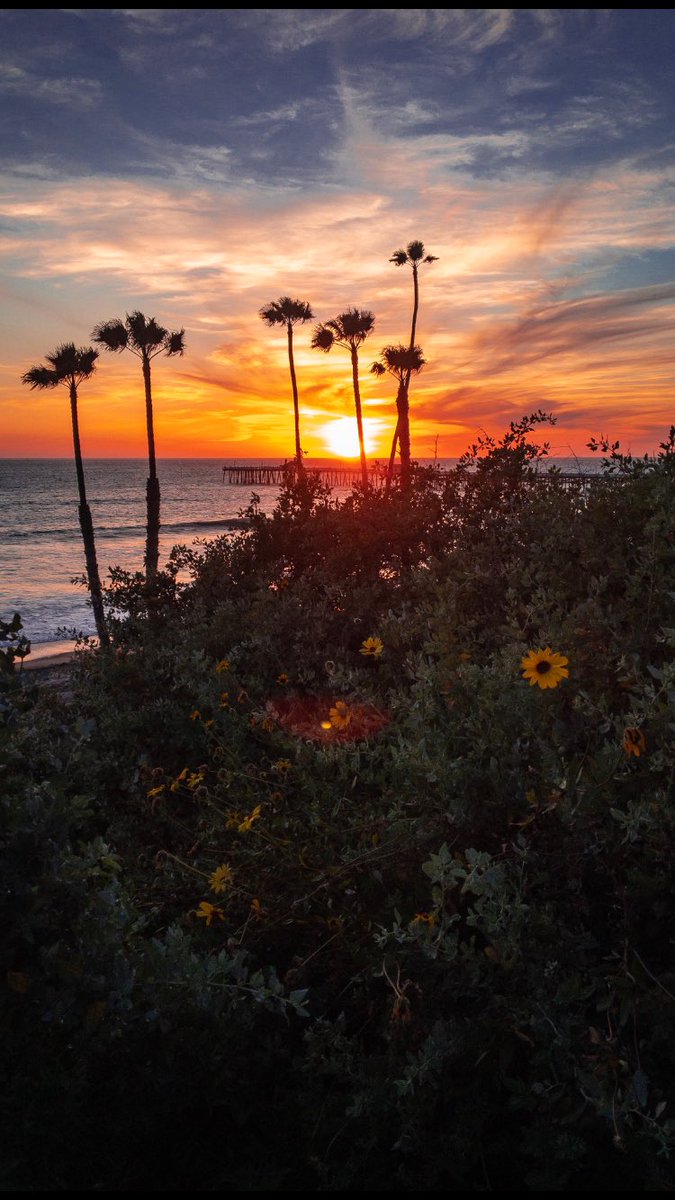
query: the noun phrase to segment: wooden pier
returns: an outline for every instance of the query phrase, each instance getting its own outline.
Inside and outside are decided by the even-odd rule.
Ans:
[[[246,464],[223,465],[223,483],[251,486],[283,486],[291,482],[295,476],[297,468],[293,461],[275,466]],[[362,482],[361,466],[349,466],[339,465],[319,467],[306,466],[303,471],[307,476],[320,479],[322,483],[330,487],[350,488]],[[372,464],[367,472],[370,485],[379,486],[386,481],[386,465]]]
[[[222,469],[223,483],[246,486],[264,486],[281,487],[292,482],[297,469],[294,460],[274,466],[250,464],[224,465]],[[362,483],[361,465],[349,466],[342,464],[333,466],[305,466],[305,475],[320,479],[321,483],[332,488],[351,488]],[[585,490],[592,482],[604,478],[599,474],[565,473],[554,476],[565,490],[576,489]],[[376,462],[369,465],[368,480],[372,486],[381,487],[386,483],[387,467],[385,463]],[[531,482],[544,482],[547,478],[547,471],[542,471]],[[394,475],[400,472],[400,464],[395,464]]]

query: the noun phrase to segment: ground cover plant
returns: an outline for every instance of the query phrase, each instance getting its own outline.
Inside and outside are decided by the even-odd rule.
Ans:
[[[674,1141],[673,774],[675,765],[674,556],[675,428],[654,460],[634,459],[600,440],[605,470],[590,487],[539,474],[544,413],[514,423],[500,442],[479,442],[447,477],[417,468],[409,495],[359,488],[340,505],[308,475],[287,488],[269,517],[251,500],[248,530],[175,553],[152,580],[115,571],[105,596],[112,647],[78,654],[67,699],[21,672],[20,624],[6,625],[0,684],[2,808],[4,1054],[1,1101],[6,1146],[2,1184],[6,1190],[672,1190]]]

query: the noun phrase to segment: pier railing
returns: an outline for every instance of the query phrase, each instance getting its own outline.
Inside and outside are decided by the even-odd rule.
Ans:
[[[298,470],[294,462],[274,466],[249,464],[223,465],[223,482],[231,484],[262,486],[283,486],[293,481]],[[303,468],[305,475],[319,479],[325,485],[338,488],[352,487],[362,482],[362,475],[360,467],[333,466],[316,468],[307,466]],[[378,486],[386,481],[386,467],[375,463],[368,470],[369,483]]]
[[[224,483],[247,486],[285,486],[293,481],[297,470],[296,464],[292,461],[277,465],[247,464],[224,465],[222,469]],[[349,488],[362,484],[361,467],[337,466],[307,467],[303,468],[306,475],[317,478],[328,487]],[[565,490],[585,490],[591,483],[605,477],[597,473],[576,473],[556,473],[555,478]],[[381,487],[386,483],[387,465],[382,463],[373,463],[368,470],[368,481],[372,486]],[[549,473],[544,471],[532,478],[534,482],[545,482]],[[394,469],[395,476],[400,469],[398,463]],[[439,475],[444,473],[440,468]]]

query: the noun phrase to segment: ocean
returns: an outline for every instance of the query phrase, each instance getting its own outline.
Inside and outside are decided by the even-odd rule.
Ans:
[[[78,518],[78,496],[74,460],[66,459],[0,459],[0,619],[9,620],[19,611],[26,635],[33,645],[32,658],[66,646],[75,632],[93,636],[95,629],[86,589],[71,581],[85,572],[84,553]],[[253,490],[260,496],[262,511],[271,511],[280,490],[277,486],[256,487],[223,483],[222,459],[163,459],[157,465],[161,495],[160,567],[174,546],[221,535],[249,502]],[[145,545],[147,459],[90,459],[85,462],[87,496],[92,514],[101,580],[105,584],[110,566],[119,566],[132,571],[142,570]],[[598,472],[599,459],[551,459],[561,470]],[[280,464],[282,459],[229,460],[229,464]],[[332,495],[342,499],[349,491],[336,489]],[[438,466],[450,466],[457,460],[440,460]]]

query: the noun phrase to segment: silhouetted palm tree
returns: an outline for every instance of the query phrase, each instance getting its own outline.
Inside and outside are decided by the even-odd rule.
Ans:
[[[397,428],[399,432],[401,463],[401,487],[406,491],[410,483],[411,456],[408,390],[411,375],[419,373],[425,364],[422,348],[416,345],[411,348],[401,344],[384,347],[379,360],[371,365],[371,373],[380,376],[388,371],[398,380],[397,401]]]
[[[114,319],[97,325],[91,335],[93,340],[110,352],[121,352],[127,349],[141,359],[145,393],[149,467],[149,476],[146,487],[147,505],[147,534],[145,563],[147,578],[154,576],[157,571],[159,548],[160,510],[160,491],[156,468],[151,379],[151,360],[161,353],[170,356],[184,354],[184,330],[170,332],[159,324],[154,318],[146,318],[139,310],[126,315],[125,321]]]
[[[365,453],[361,402],[358,372],[358,349],[374,329],[375,317],[371,311],[355,309],[346,310],[335,318],[317,326],[312,341],[312,347],[328,352],[336,344],[348,349],[351,356],[354,393],[362,475],[364,487],[368,486],[368,471]]]
[[[101,586],[96,554],[95,540],[91,513],[87,500],[79,431],[78,408],[78,385],[94,373],[98,352],[91,347],[76,348],[74,342],[61,345],[51,354],[46,356],[47,366],[42,365],[32,368],[21,377],[22,382],[34,389],[53,388],[63,383],[69,390],[74,451],[79,497],[79,519],[84,545],[87,579],[98,637],[102,646],[109,644],[109,637],[106,629]]]
[[[395,251],[389,261],[398,266],[409,264],[412,268],[414,291],[414,299],[409,348],[413,349],[415,345],[416,327],[419,308],[419,280],[418,276],[419,266],[423,263],[429,263],[439,260],[437,256],[426,254],[424,244],[418,240],[412,240],[405,250],[401,249]],[[397,443],[402,437],[398,418],[393,440],[388,471],[388,481],[390,482],[393,469]],[[408,373],[405,381],[406,399],[408,395],[410,382],[410,373]],[[408,430],[408,444],[410,439]],[[409,413],[409,407],[405,410]]]
[[[293,396],[295,431],[295,455],[298,472],[303,470],[302,451],[300,441],[299,403],[293,353],[293,327],[298,323],[304,323],[315,317],[308,302],[284,296],[259,310],[260,317],[270,327],[285,325],[287,330],[289,363]]]

